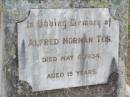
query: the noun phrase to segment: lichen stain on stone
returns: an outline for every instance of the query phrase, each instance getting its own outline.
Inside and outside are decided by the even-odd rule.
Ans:
[[[60,1],[58,0],[53,0],[53,4],[54,2],[53,7],[55,8],[60,7]]]
[[[113,4],[118,5],[121,3],[121,0],[111,0]]]
[[[1,4],[0,5],[0,12],[4,11],[3,10],[3,8]]]
[[[91,7],[92,6],[104,8],[102,7],[108,7],[109,5],[109,3],[105,1],[97,0],[98,1],[93,0],[91,1],[90,2]]]

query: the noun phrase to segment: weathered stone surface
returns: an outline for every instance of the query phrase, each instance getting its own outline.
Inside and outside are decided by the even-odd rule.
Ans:
[[[30,13],[27,19],[23,21],[18,23],[17,29],[18,35],[18,42],[19,76],[19,80],[26,81],[28,82],[34,91],[52,90],[53,89],[65,88],[90,85],[106,84],[111,73],[111,65],[118,65],[118,59],[119,37],[119,22],[112,19],[109,13],[109,9],[105,8],[85,8],[83,9],[31,9]],[[115,61],[115,63],[112,62]]]
[[[4,65],[3,59],[5,58],[3,58],[4,44],[4,25],[3,21],[4,23],[3,16],[3,9],[2,0],[0,0],[0,97],[5,97],[6,95],[5,90],[5,86],[4,81],[5,83],[5,77],[3,71],[4,73],[3,68],[3,63]]]
[[[74,96],[81,97],[126,97],[124,96],[125,86],[125,66],[127,63],[127,12],[128,0],[27,0],[4,0],[5,9],[4,18],[5,27],[4,32],[5,36],[4,43],[4,58],[3,60],[5,64],[2,68],[3,68],[6,79],[3,84],[6,84],[6,88],[4,92],[6,92],[7,96],[8,97],[76,97]],[[120,29],[120,34],[119,55],[119,63],[118,67],[111,66],[116,69],[112,69],[113,73],[110,77],[111,80],[105,85],[99,85],[87,87],[75,88],[64,89],[51,91],[37,92],[32,92],[31,87],[25,82],[19,81],[18,72],[18,58],[17,53],[18,55],[17,48],[17,35],[16,28],[17,28],[15,23],[20,20],[22,20],[26,18],[28,14],[27,14],[30,9],[33,8],[83,8],[86,7],[96,7],[94,8],[103,7],[108,7],[111,15],[113,18],[119,21]],[[2,97],[7,97],[4,95],[2,94]],[[115,64],[115,61],[112,62]],[[118,78],[118,74],[119,76],[119,81]]]

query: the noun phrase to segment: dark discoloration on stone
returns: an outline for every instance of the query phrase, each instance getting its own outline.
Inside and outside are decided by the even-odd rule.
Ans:
[[[22,59],[20,59],[25,61],[22,61],[22,62],[23,66],[22,64],[24,70],[25,68],[26,61],[26,57],[25,44],[23,39],[21,51]]]
[[[31,87],[29,87],[27,83],[24,82],[20,83],[19,81],[19,90],[23,92],[21,93],[20,91],[19,93],[19,97],[117,97],[117,88],[118,74],[116,73],[114,73],[110,76],[108,84],[101,85],[81,87],[75,88],[62,89],[58,90],[47,91],[41,92],[31,92]]]

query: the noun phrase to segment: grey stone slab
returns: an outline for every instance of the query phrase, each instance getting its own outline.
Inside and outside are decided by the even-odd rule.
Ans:
[[[26,81],[32,86],[33,91],[40,91],[56,89],[63,88],[69,88],[73,87],[91,85],[104,84],[108,82],[108,79],[111,74],[111,65],[113,65],[113,59],[115,62],[116,67],[118,67],[119,35],[119,22],[115,20],[111,17],[109,13],[109,9],[105,8],[85,8],[83,9],[31,9],[30,13],[27,19],[22,22],[18,23],[18,46],[19,76],[19,80]]]
[[[5,50],[2,50],[3,54],[3,59],[1,60],[5,63],[2,66],[2,71],[3,75],[2,79],[3,79],[2,85],[6,87],[4,88],[6,89],[2,88],[2,97],[87,97],[125,97],[125,86],[126,82],[125,77],[126,79],[125,67],[127,64],[127,35],[128,15],[128,0],[3,0],[2,4],[4,5],[4,14],[3,18],[5,26],[4,29],[4,34],[2,34],[2,38],[4,36],[3,42],[3,46],[1,47]],[[48,91],[34,92],[32,91],[32,87],[25,81],[20,81],[19,78],[19,72],[18,68],[19,68],[18,60],[17,35],[17,31],[16,22],[25,19],[28,15],[28,11],[33,8],[41,8],[45,9],[49,8],[53,9],[62,8],[60,9],[67,8],[109,8],[110,15],[114,18],[114,19],[119,21],[119,59],[118,63],[119,62],[117,67],[114,65],[111,66],[111,72],[113,72],[109,78],[108,83],[101,85],[86,86],[82,87],[74,88],[61,89]],[[114,59],[111,63],[116,64],[116,63]]]

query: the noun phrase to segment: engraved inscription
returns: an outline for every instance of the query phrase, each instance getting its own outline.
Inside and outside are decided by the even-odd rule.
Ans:
[[[18,40],[19,74],[19,79],[28,82],[32,87],[33,91],[40,91],[57,89],[75,87],[89,85],[106,84],[111,73],[110,69],[111,67],[111,62],[114,58],[118,65],[118,59],[119,27],[119,22],[115,20],[111,17],[107,8],[88,8],[78,9],[74,9],[31,9],[29,17],[25,21],[18,23]]]

